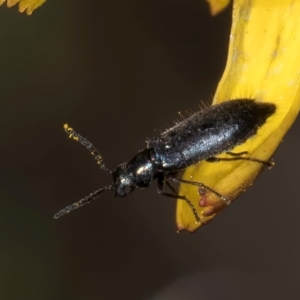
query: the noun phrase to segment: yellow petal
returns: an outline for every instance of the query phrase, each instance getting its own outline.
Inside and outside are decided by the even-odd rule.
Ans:
[[[222,11],[222,10],[226,8],[230,2],[230,0],[205,0],[209,3],[210,7],[210,10],[212,15],[216,15]]]
[[[11,7],[18,3],[20,0],[7,0],[7,7]]]
[[[226,67],[214,98],[214,103],[218,103],[226,100],[240,98],[250,98],[273,103],[277,106],[276,114],[268,119],[267,123],[260,128],[256,135],[249,139],[245,143],[234,148],[232,152],[248,151],[251,157],[267,161],[271,158],[298,114],[300,106],[299,82],[300,78],[300,0],[254,0],[250,1],[240,0],[235,0],[234,6],[228,58]],[[202,162],[187,169],[184,174],[184,179],[202,182],[232,200],[236,199],[246,188],[250,186],[262,170],[262,165],[257,163],[243,161],[214,163]],[[209,221],[221,210],[227,206],[219,198],[210,193],[206,193],[201,197],[197,188],[187,185],[180,185],[180,194],[185,194],[192,202],[196,208],[202,220],[199,224],[195,224],[195,218],[189,206],[182,200],[177,201],[176,221],[179,229],[185,229],[192,232]],[[200,198],[207,204],[204,208],[199,206]]]
[[[19,10],[21,13],[25,11],[26,11],[27,15],[31,15],[34,10],[39,7],[44,3],[47,1],[45,0],[7,0],[7,6],[7,7],[11,7],[19,3]],[[0,6],[6,1],[6,0],[0,0]]]
[[[19,4],[19,10],[20,12],[24,12],[26,10],[27,15],[31,15],[33,11],[39,7],[44,3],[47,1],[45,0],[21,0]]]

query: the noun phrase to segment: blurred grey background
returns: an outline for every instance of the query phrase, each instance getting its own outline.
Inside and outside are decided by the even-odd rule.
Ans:
[[[1,152],[0,161],[0,298],[5,300],[26,299],[62,300],[92,299],[156,299],[160,300],[213,299],[300,299],[299,184],[300,173],[299,150],[300,121],[296,122],[275,156],[276,165],[271,171],[265,170],[252,188],[230,207],[194,234],[176,233],[175,218],[175,201],[157,195],[155,185],[146,190],[136,192],[125,198],[115,198],[112,193],[105,194],[97,201],[58,220],[53,219],[54,213],[109,182],[110,176],[99,170],[94,161],[83,147],[67,138],[62,126],[66,121],[95,144],[103,155],[108,167],[113,168],[121,161],[126,161],[144,146],[145,139],[173,124],[178,112],[196,108],[200,99],[211,99],[223,70],[226,60],[231,18],[230,8],[215,18],[211,17],[206,2],[201,0],[79,0],[67,1],[49,0],[30,17],[18,13],[16,8],[0,7],[0,60],[1,72],[0,95],[1,110],[0,125]]]

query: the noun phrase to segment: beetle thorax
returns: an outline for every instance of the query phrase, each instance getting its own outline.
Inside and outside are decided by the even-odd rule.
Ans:
[[[144,149],[136,155],[127,163],[120,163],[113,173],[113,187],[115,191],[116,195],[123,197],[130,193],[136,188],[144,188],[149,186],[154,178],[154,174],[155,166],[151,159],[150,150],[148,149]]]

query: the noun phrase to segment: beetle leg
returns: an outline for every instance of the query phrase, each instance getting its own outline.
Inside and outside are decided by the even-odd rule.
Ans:
[[[209,187],[202,183],[198,182],[190,181],[179,178],[171,177],[167,176],[167,178],[175,182],[179,183],[183,183],[192,185],[200,187],[210,191],[211,192],[217,196],[228,205],[231,203],[231,200],[225,197],[213,189]]]
[[[167,181],[165,181],[165,183],[171,191],[175,194],[176,194],[176,191],[174,187]]]
[[[159,174],[157,181],[158,185],[157,186],[157,191],[160,195],[172,198],[184,200],[190,207],[194,215],[197,222],[200,222],[201,219],[200,218],[195,207],[191,202],[191,201],[184,196],[177,195],[175,190],[173,186],[167,181],[165,180],[166,178],[167,177],[163,174]],[[174,194],[164,192],[164,188],[166,184],[171,190]]]
[[[211,157],[205,160],[208,162],[212,162],[227,161],[235,161],[242,160],[255,162],[266,165],[266,166],[271,167],[274,165],[274,162],[270,161],[265,161],[258,159],[249,157],[245,157],[239,156],[243,154],[235,153],[226,153],[228,154],[236,157],[227,158],[223,158]],[[242,152],[241,152],[241,153],[245,154]]]
[[[230,152],[226,152],[226,154],[233,156],[239,156],[243,155],[248,154],[248,151],[244,151],[242,152],[236,152],[238,153]]]
[[[169,184],[170,183],[165,180],[166,179],[165,175],[162,173],[160,173],[157,178],[157,191],[159,194],[163,194],[164,192],[165,185],[167,185],[174,194],[176,195],[176,191],[174,187]]]

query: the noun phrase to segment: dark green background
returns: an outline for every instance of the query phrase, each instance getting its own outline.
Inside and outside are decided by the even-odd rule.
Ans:
[[[107,193],[93,203],[57,221],[53,219],[54,213],[103,185],[110,183],[111,177],[98,169],[94,161],[82,146],[69,140],[63,130],[62,125],[67,122],[93,142],[103,154],[108,167],[112,168],[122,161],[127,160],[145,145],[144,140],[172,124],[179,110],[197,109],[199,99],[211,99],[225,64],[231,13],[230,8],[216,18],[210,17],[206,2],[201,0],[77,0],[67,1],[49,0],[30,17],[18,13],[16,8],[8,9],[4,6],[0,8],[0,63],[1,69],[0,98],[0,135],[1,145],[0,170],[0,299],[50,300],[105,299],[156,299],[160,300],[237,299],[300,299],[299,186],[300,171],[299,152],[299,121],[295,124],[275,156],[276,166],[270,171],[266,170],[252,188],[212,222],[193,235],[186,233],[177,234],[175,223],[175,201],[157,195],[155,186],[143,191],[137,191],[126,198],[115,198],[112,193]]]

